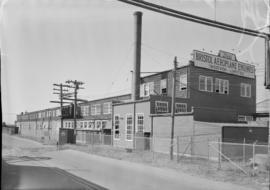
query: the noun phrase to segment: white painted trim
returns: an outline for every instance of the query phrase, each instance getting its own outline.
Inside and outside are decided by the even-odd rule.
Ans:
[[[167,111],[166,112],[162,112],[158,111],[161,113],[168,113],[169,111],[168,102],[166,101],[155,101],[155,110],[157,113],[157,103],[166,103],[167,105]]]
[[[136,121],[135,126],[136,127],[135,131],[138,132],[138,115],[143,116],[143,131],[141,132],[144,132],[145,126],[145,120],[144,113],[136,113],[136,119],[135,123]]]
[[[126,115],[125,122],[125,140],[128,141],[133,141],[133,129],[134,123],[133,125],[134,120],[133,115],[131,113],[127,113]],[[132,134],[131,132],[131,139],[127,139],[127,120],[128,116],[131,116],[132,120],[132,123],[131,128],[132,126],[131,130]]]
[[[113,131],[112,136],[113,134],[113,140],[119,141],[120,139],[120,114],[114,114],[113,119]],[[118,128],[119,132],[119,138],[115,138],[115,116],[118,116],[119,120],[119,130]]]

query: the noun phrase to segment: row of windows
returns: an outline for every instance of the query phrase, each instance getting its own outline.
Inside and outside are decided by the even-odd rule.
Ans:
[[[126,114],[125,123],[125,139],[128,140],[132,140],[133,134],[133,118],[132,114]],[[136,132],[144,132],[144,115],[140,113],[137,113],[136,116]],[[119,115],[115,115],[114,118],[114,139],[119,139],[120,137],[120,128],[119,130],[120,122],[120,117]]]
[[[213,77],[199,75],[199,89],[200,91],[211,92],[215,91],[214,92],[222,94],[229,94],[229,81],[227,80],[222,79],[218,78],[215,78],[215,83],[213,86]],[[244,83],[240,83],[240,96],[243,97],[251,97],[251,85],[249,84]]]
[[[90,106],[89,105],[85,106],[81,106],[81,112],[82,116],[89,116],[90,114],[93,115],[100,115],[101,113],[101,104],[94,104],[96,105],[91,105],[91,108],[89,109]],[[112,110],[111,103],[109,102],[105,102],[107,103],[103,103],[103,114],[111,114]],[[88,112],[91,111],[91,113]]]
[[[160,91],[158,92],[154,91],[154,81],[141,84],[140,89],[140,97],[146,97],[152,94],[156,94],[167,95],[167,79],[164,79],[160,80]],[[186,74],[182,74],[179,76],[179,80],[177,80],[177,82],[179,81],[179,90],[182,91],[187,89],[187,74],[185,73]]]
[[[156,101],[155,103],[155,107],[156,113],[167,113],[169,111],[168,108],[168,102],[164,101]],[[175,113],[180,113],[187,112],[187,104],[185,103],[175,103]]]
[[[107,121],[103,120],[91,120],[87,121],[77,121],[77,129],[87,129],[96,130],[100,130],[105,128],[107,124]],[[74,127],[74,122],[72,121],[68,121],[70,122],[65,122],[63,127],[65,128],[69,128],[73,129]]]
[[[31,113],[27,114],[27,113],[24,115],[18,115],[18,119],[21,120],[36,119],[45,118],[52,117],[56,117],[60,115],[60,109],[55,110],[43,111],[36,113]]]

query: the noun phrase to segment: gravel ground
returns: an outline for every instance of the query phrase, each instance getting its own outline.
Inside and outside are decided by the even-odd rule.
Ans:
[[[60,149],[71,149],[76,150],[107,157],[123,160],[146,164],[158,167],[163,167],[172,169],[180,171],[196,176],[200,176],[204,178],[211,179],[217,181],[227,182],[248,187],[259,190],[263,189],[268,189],[267,185],[269,177],[268,173],[264,172],[257,172],[255,177],[248,176],[241,171],[233,167],[229,164],[222,164],[222,169],[218,169],[218,165],[217,162],[209,162],[205,159],[187,158],[181,158],[179,163],[176,162],[176,158],[172,161],[170,161],[169,155],[162,154],[158,153],[154,153],[147,151],[138,151],[128,152],[124,149],[110,146],[106,145],[63,145]]]

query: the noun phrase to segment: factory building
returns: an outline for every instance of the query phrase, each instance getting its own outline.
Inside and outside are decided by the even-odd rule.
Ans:
[[[97,134],[101,133],[104,134],[111,134],[111,126],[112,128],[111,119],[112,103],[120,102],[131,98],[130,94],[125,95],[105,98],[94,100],[79,104],[76,115],[77,128],[76,129],[76,142],[81,143],[87,143],[86,135],[90,133]],[[61,126],[61,112],[59,107],[30,112],[22,113],[19,115],[17,115],[16,126],[19,127],[19,133],[22,135],[49,143],[56,143],[59,139],[59,133]],[[73,104],[62,108],[63,130],[74,131],[74,108]]]
[[[224,51],[219,51],[218,56],[195,50],[193,52],[193,59],[185,66],[180,67],[176,69],[175,80],[175,111],[176,115],[175,124],[175,136],[179,136],[197,134],[201,133],[210,134],[216,133],[218,137],[222,136],[222,130],[220,125],[216,128],[211,127],[205,128],[194,127],[194,121],[199,126],[205,126],[204,123],[197,122],[220,123],[244,123],[252,120],[254,112],[256,114],[256,84],[255,67],[249,64],[243,63],[237,60],[235,55]],[[173,72],[170,70],[140,78],[139,91],[139,98],[126,102],[113,105],[113,125],[114,145],[127,148],[138,148],[138,144],[145,144],[140,142],[134,142],[140,137],[150,137],[157,136],[166,138],[170,138],[171,131],[170,116],[172,101],[172,88]]]

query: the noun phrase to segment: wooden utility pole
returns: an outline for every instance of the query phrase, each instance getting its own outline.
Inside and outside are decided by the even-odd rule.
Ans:
[[[60,103],[60,116],[61,124],[60,128],[63,128],[63,117],[62,113],[63,103],[70,103],[68,102],[63,102],[63,95],[64,97],[63,91],[67,92],[68,91],[67,89],[63,89],[63,86],[65,87],[69,87],[66,85],[64,85],[62,83],[58,84],[52,84],[55,86],[60,88],[61,89],[56,88],[52,89],[58,92],[54,92],[53,94],[59,94],[59,97],[60,101],[49,101],[52,103]]]
[[[177,57],[175,57],[174,60],[174,65],[172,71],[172,93],[171,110],[171,118],[172,116],[171,125],[171,135],[170,152],[170,159],[173,160],[173,152],[174,136],[174,127],[175,111],[175,97],[176,77],[177,62]]]
[[[76,115],[77,109],[77,103],[78,99],[77,98],[77,94],[79,89],[85,89],[83,88],[82,88],[79,86],[84,84],[84,83],[80,81],[74,80],[70,80],[66,81],[67,84],[71,84],[74,85],[69,87],[74,88],[74,113],[73,117],[74,121],[74,134],[76,139],[76,135],[77,121],[77,113]],[[72,100],[71,98],[70,100]]]

